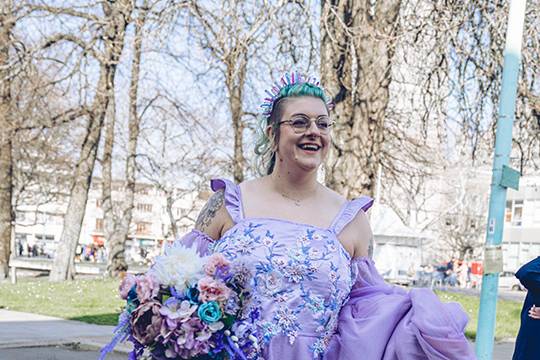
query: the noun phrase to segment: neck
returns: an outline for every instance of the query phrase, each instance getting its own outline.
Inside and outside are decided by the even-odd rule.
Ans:
[[[282,195],[289,198],[300,201],[309,198],[315,194],[319,186],[317,179],[317,170],[308,172],[301,170],[293,171],[284,169],[276,164],[277,165],[269,176],[269,178],[275,191],[279,192]]]

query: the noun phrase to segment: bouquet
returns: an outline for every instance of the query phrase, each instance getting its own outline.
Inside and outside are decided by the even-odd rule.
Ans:
[[[248,268],[241,263],[230,262],[219,253],[206,257],[199,256],[195,249],[188,248],[176,243],[167,248],[164,255],[156,257],[155,263],[146,274],[136,276],[129,275],[123,279],[119,289],[121,297],[126,300],[125,308],[121,314],[111,342],[101,350],[101,360],[119,342],[128,339],[133,345],[133,350],[130,354],[130,359],[136,359],[148,355],[153,359],[257,359],[259,353],[257,333],[255,323],[259,316],[258,308],[250,306],[251,297],[250,284],[251,274]]]

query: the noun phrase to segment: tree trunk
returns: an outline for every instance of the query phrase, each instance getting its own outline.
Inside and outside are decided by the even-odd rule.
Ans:
[[[126,178],[125,197],[122,207],[122,213],[121,217],[115,225],[115,231],[108,236],[108,250],[107,273],[110,276],[116,277],[127,270],[128,266],[125,257],[125,244],[129,234],[129,227],[131,222],[134,205],[134,199],[136,176],[136,154],[140,128],[140,121],[137,110],[138,98],[138,90],[141,58],[142,54],[142,32],[146,17],[147,11],[146,1],[141,10],[141,13],[135,23],[134,51],[131,72],[131,77],[129,97],[129,128],[128,151],[126,162]]]
[[[243,140],[244,124],[242,120],[243,114],[243,90],[245,82],[247,61],[247,49],[233,49],[226,61],[227,70],[226,77],[226,84],[228,89],[229,99],[229,105],[233,127],[234,139],[233,171],[234,181],[239,184],[244,180],[245,160],[243,152]]]
[[[103,155],[102,166],[103,171],[102,194],[103,219],[105,239],[107,248],[108,258],[106,273],[110,276],[116,276],[110,270],[110,254],[120,251],[114,247],[115,241],[118,237],[119,220],[116,213],[113,208],[112,191],[113,180],[112,177],[112,156],[114,144],[116,116],[115,98],[113,93],[112,95],[109,114],[107,118],[105,126],[105,135]],[[121,272],[127,270],[127,266],[124,260]],[[117,269],[121,267],[121,264],[116,264]],[[120,250],[123,259],[123,248]]]
[[[75,248],[78,242],[88,196],[88,192],[91,179],[104,120],[114,89],[114,81],[116,69],[123,48],[125,31],[132,8],[129,0],[124,0],[111,4],[103,3],[106,25],[103,36],[105,44],[105,59],[100,65],[100,76],[95,97],[92,104],[89,118],[87,132],[81,148],[80,158],[75,169],[74,180],[66,214],[64,220],[64,226],[49,278],[50,281],[63,281],[73,277],[72,271]]]
[[[175,190],[167,190],[166,192],[165,190],[166,196],[166,209],[169,219],[171,226],[171,230],[174,240],[179,239],[179,235],[175,217],[174,218],[173,209],[173,205],[174,201],[173,196],[173,191]]]
[[[392,0],[377,1],[372,5],[371,1],[332,0],[322,2],[321,29],[321,81],[333,99],[335,106],[332,116],[337,123],[333,133],[332,147],[325,168],[327,185],[347,197],[355,197],[361,194],[373,196],[375,191],[378,165],[381,161],[381,149],[385,136],[384,116],[389,100],[389,86],[391,79],[391,68],[398,24],[398,16],[401,2]]]
[[[11,116],[11,74],[9,64],[9,52],[11,33],[15,19],[12,9],[12,1],[4,1],[0,7],[0,120],[0,279],[7,277],[11,246],[12,230],[14,215],[12,209],[13,177],[12,146],[13,127]]]

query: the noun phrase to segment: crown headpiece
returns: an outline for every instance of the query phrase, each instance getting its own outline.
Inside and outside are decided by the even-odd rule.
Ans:
[[[260,106],[263,115],[266,119],[271,115],[275,101],[280,97],[280,93],[283,88],[293,85],[297,84],[308,83],[318,87],[324,92],[324,89],[320,85],[320,83],[316,77],[312,76],[306,76],[298,72],[292,72],[290,73],[285,73],[281,78],[279,82],[274,82],[274,83],[271,89],[264,90],[268,96],[264,98],[264,102]],[[330,97],[325,96],[325,100],[327,105],[330,110],[333,104]]]

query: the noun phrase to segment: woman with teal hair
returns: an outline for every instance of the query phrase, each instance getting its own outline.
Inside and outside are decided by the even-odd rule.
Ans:
[[[455,359],[463,360],[475,358],[463,333],[468,318],[457,304],[442,304],[429,289],[415,289],[410,292],[386,284],[378,273],[371,258],[373,237],[366,213],[374,201],[365,195],[349,200],[320,183],[317,175],[326,158],[331,145],[333,121],[331,117],[332,103],[316,79],[294,73],[286,75],[269,90],[262,106],[263,116],[261,138],[256,147],[262,176],[239,184],[223,179],[213,179],[210,186],[215,192],[201,212],[194,230],[181,240],[184,244],[196,246],[201,255],[218,251],[230,260],[241,260],[251,269],[253,300],[248,311],[257,329],[258,343],[262,345],[258,354],[245,354],[247,359]]]

